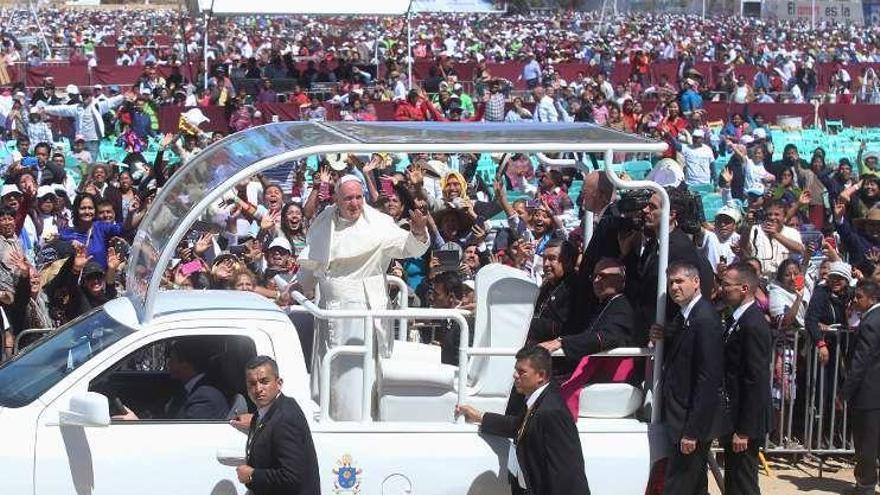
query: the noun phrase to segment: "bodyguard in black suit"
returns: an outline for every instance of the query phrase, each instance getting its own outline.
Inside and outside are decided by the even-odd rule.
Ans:
[[[853,436],[856,460],[854,473],[856,484],[854,493],[874,494],[878,478],[878,455],[880,455],[880,284],[864,278],[857,284],[854,299],[855,308],[863,313],[856,334],[856,341],[849,356],[848,372],[841,391],[842,398],[846,400],[853,413]]]
[[[732,313],[724,322],[724,349],[726,406],[732,433],[720,439],[725,452],[724,495],[760,495],[758,481],[758,446],[763,443],[769,425],[770,405],[770,366],[772,357],[771,332],[763,313],[754,302],[754,294],[759,282],[758,276],[748,263],[735,263],[724,272],[721,284],[723,300]]]
[[[666,339],[661,382],[661,416],[670,444],[670,454],[667,460],[664,493],[670,495],[703,495],[707,489],[707,475],[706,466],[710,444],[724,428],[721,411],[723,360],[722,327],[720,317],[708,300],[701,296],[699,270],[693,265],[673,262],[668,269],[669,296],[681,309],[668,330],[656,324],[651,327],[651,338],[655,340]]]
[[[511,470],[511,491],[513,495],[589,495],[590,491],[585,473],[583,456],[575,422],[554,385],[550,384],[551,360],[549,352],[539,346],[521,349],[516,356],[514,383],[518,391],[526,396],[527,410],[524,415],[503,415],[492,413],[483,413],[468,405],[456,406],[456,415],[463,415],[468,422],[479,423],[481,432],[513,439],[514,447],[510,456],[515,456],[517,468]]]
[[[237,467],[238,479],[255,495],[320,495],[320,481],[317,458],[307,420],[295,400],[281,394],[281,381],[275,361],[265,356],[256,356],[246,366],[246,379],[248,394],[259,410],[250,421],[246,453],[246,464]]]

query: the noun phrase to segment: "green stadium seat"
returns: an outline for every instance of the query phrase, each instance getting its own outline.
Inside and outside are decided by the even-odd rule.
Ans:
[[[646,178],[649,172],[653,169],[653,165],[650,161],[644,160],[634,160],[632,161],[624,162],[622,166],[623,171],[635,180],[642,180]]]

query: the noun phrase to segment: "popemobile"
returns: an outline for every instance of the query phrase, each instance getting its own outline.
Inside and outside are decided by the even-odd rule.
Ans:
[[[198,337],[210,351],[212,369],[230,390],[229,419],[247,410],[243,365],[254,355],[268,355],[278,361],[285,394],[296,399],[310,421],[324,494],[508,494],[508,439],[484,435],[452,414],[457,403],[468,403],[485,410],[503,413],[512,384],[513,355],[524,342],[538,286],[515,269],[493,264],[481,269],[476,280],[477,306],[472,316],[474,344],[460,338],[459,367],[441,364],[438,348],[406,341],[407,325],[415,321],[454,321],[461,332],[468,332],[468,314],[457,310],[406,308],[379,310],[322,309],[295,291],[296,304],[287,310],[252,292],[160,290],[163,273],[190,227],[236,183],[280,164],[324,153],[507,152],[535,153],[552,163],[543,153],[570,152],[604,152],[608,177],[620,188],[653,188],[664,198],[662,226],[668,226],[668,198],[654,182],[621,182],[609,167],[614,152],[658,152],[666,145],[587,124],[543,124],[341,123],[290,122],[270,124],[240,132],[210,146],[173,175],[154,202],[132,245],[126,276],[127,294],[81,317],[40,340],[0,368],[0,474],[4,493],[47,495],[243,494],[247,489],[236,480],[235,466],[243,462],[246,434],[223,420],[111,420],[121,403],[135,411],[161,411],[174,383],[165,368],[156,366],[171,341]],[[661,455],[656,411],[649,406],[658,399],[651,382],[639,387],[624,383],[589,384],[580,391],[577,423],[590,487],[595,495],[641,494],[655,491],[658,479],[648,477]],[[313,341],[301,330],[320,320],[332,322],[351,318],[386,322],[399,334],[389,353],[377,355],[370,331],[363,345],[332,347],[323,358],[318,386],[313,389],[305,352]],[[363,358],[362,413],[360,421],[333,421],[329,413],[331,365],[341,354]],[[647,367],[655,367],[663,346],[652,349],[617,349],[599,357],[630,358]],[[668,231],[660,231],[660,260],[666,258]],[[659,297],[665,297],[665,260],[660,266]]]

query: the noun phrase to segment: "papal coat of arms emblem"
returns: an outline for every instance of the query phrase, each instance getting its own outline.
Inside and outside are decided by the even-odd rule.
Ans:
[[[355,495],[360,493],[361,478],[362,470],[356,467],[351,454],[344,454],[337,462],[337,466],[333,470],[333,474],[335,475],[333,493],[337,495],[348,494]]]

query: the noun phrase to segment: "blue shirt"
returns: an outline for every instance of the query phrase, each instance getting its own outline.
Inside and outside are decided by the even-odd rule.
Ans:
[[[116,223],[104,221],[94,221],[90,230],[92,235],[88,232],[80,232],[74,229],[66,228],[61,231],[59,236],[61,240],[68,241],[76,241],[86,245],[88,255],[105,269],[107,268],[107,243],[111,237],[122,235],[122,226]]]
[[[541,72],[541,68],[536,60],[532,60],[523,67],[522,72],[523,79],[527,81],[529,80],[538,79],[540,82]]]
[[[692,89],[688,89],[681,95],[681,111],[684,113],[688,113],[703,107],[702,97],[698,93]]]

